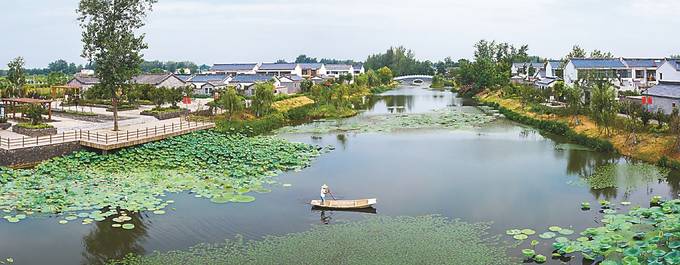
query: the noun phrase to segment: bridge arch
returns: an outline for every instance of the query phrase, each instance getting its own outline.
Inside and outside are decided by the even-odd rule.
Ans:
[[[396,81],[415,80],[419,79],[425,81],[432,81],[433,77],[434,76],[428,75],[405,75],[403,76],[395,77],[394,80]]]

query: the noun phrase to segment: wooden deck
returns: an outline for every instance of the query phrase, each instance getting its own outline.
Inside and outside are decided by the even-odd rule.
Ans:
[[[131,131],[110,132],[92,131],[78,131],[66,132],[55,135],[39,137],[0,138],[0,149],[11,150],[72,142],[79,142],[80,145],[99,150],[108,151],[142,144],[202,130],[210,129],[215,127],[215,123],[191,122],[178,122],[180,123],[164,124],[161,126],[148,127]]]

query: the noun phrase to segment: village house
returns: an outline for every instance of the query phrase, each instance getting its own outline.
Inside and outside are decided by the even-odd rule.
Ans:
[[[330,76],[337,78],[341,76],[342,75],[353,75],[354,73],[354,69],[352,65],[346,64],[326,64],[326,67],[327,75]]]
[[[205,83],[200,87],[193,90],[193,94],[196,95],[206,96],[210,96],[214,95],[215,92],[223,89],[227,87],[227,84],[224,83],[219,81],[209,81]]]
[[[233,86],[237,89],[238,92],[244,95],[249,96],[254,96],[254,85],[258,83],[272,82],[275,88],[280,86],[280,82],[273,76],[269,75],[257,74],[252,75],[248,74],[243,74],[235,76],[229,80],[228,85]]]
[[[562,79],[563,75],[563,68],[562,61],[558,60],[550,60],[546,62],[545,67],[545,77],[550,78],[558,79]]]
[[[521,79],[532,80],[539,79],[544,76],[545,67],[544,63],[536,62],[528,62],[524,63],[513,63],[511,67],[511,76],[518,80]],[[541,74],[541,69],[543,71]]]
[[[175,75],[171,73],[162,73],[160,74],[144,74],[133,77],[133,79],[129,82],[133,84],[144,85],[150,85],[154,87],[158,87],[177,88],[181,87],[186,86],[186,82],[181,79]],[[83,92],[95,85],[100,83],[97,77],[89,75],[87,76],[78,74],[66,84],[68,85],[66,86],[78,88]]]
[[[606,79],[610,81],[618,91],[634,91],[638,89],[635,85],[632,78],[630,69],[621,58],[613,59],[597,59],[575,58],[568,61],[564,68],[564,79],[565,85],[573,86],[581,79],[590,77],[591,78]]]
[[[300,93],[301,91],[301,85],[303,78],[299,76],[289,76],[275,77],[275,78],[278,82],[277,93],[286,94],[293,94]]]
[[[263,63],[256,69],[256,73],[262,75],[269,75],[280,76],[295,75],[302,76],[302,69],[299,64],[293,63]]]
[[[320,63],[301,63],[298,65],[300,65],[302,72],[302,77],[311,78],[311,77],[320,76],[326,75],[326,68],[324,64]]]
[[[357,63],[353,65],[352,66],[354,70],[354,75],[358,75],[363,74],[365,73],[365,69],[363,65],[363,63]]]
[[[666,114],[671,114],[674,108],[678,108],[678,104],[680,103],[680,81],[659,81],[659,84],[654,86],[650,88],[643,94],[652,98],[652,103],[648,107],[650,111],[654,111],[661,110]]]
[[[654,85],[657,83],[656,73],[658,68],[664,63],[664,59],[642,58],[624,58],[623,61],[628,67],[631,71],[631,77],[634,85],[636,89],[645,89]]]
[[[680,59],[667,59],[657,68],[657,75],[656,79],[659,81],[680,81]]]
[[[260,64],[258,63],[237,63],[235,64],[214,64],[208,72],[210,74],[221,74],[225,75],[234,76],[241,74],[255,74]]]
[[[231,77],[225,74],[198,74],[190,77],[187,81],[188,83],[192,84],[195,88],[199,88],[204,85],[204,84],[209,82],[218,83],[222,83],[227,84],[230,78]]]

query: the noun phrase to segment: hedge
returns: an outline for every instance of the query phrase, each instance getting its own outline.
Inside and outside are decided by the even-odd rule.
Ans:
[[[221,119],[217,121],[217,130],[226,133],[235,133],[249,136],[253,136],[269,132],[282,127],[286,125],[286,120],[283,114],[277,112],[260,118],[252,120],[234,120],[230,121],[226,119]]]

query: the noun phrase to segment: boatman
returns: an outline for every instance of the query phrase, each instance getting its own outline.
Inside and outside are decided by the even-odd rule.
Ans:
[[[325,184],[324,183],[321,187],[320,196],[321,200],[321,204],[324,205],[325,205],[325,200],[326,194],[330,193],[329,187]]]

